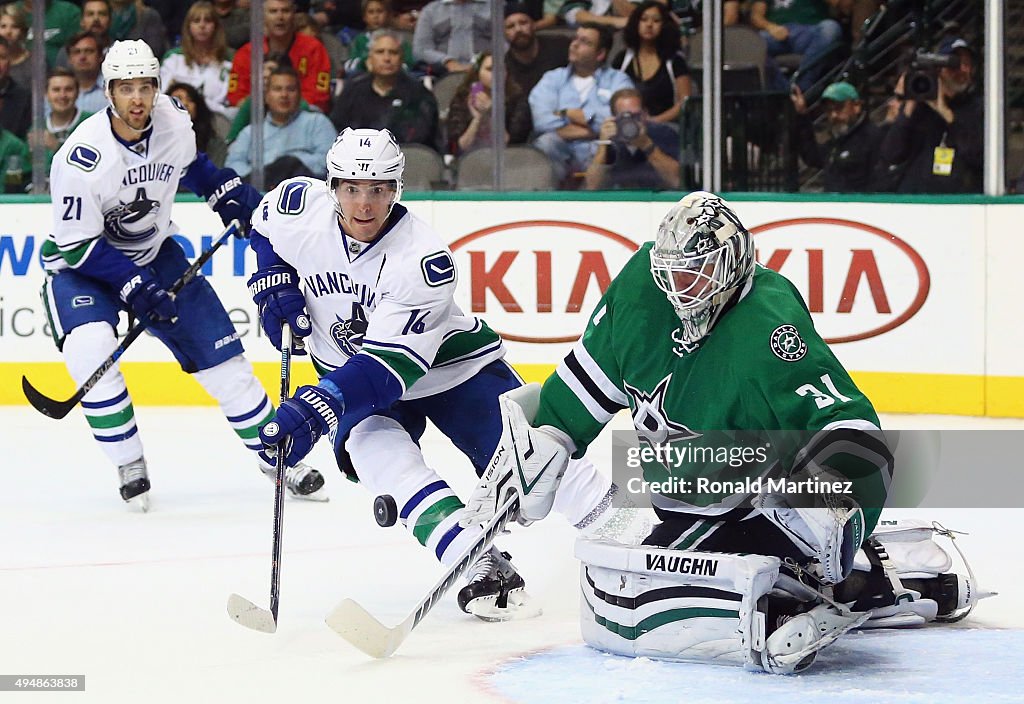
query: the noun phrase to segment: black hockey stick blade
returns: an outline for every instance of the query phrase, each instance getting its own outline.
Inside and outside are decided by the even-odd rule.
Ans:
[[[23,392],[31,405],[42,414],[55,419],[62,419],[76,406],[82,397],[77,393],[66,401],[59,401],[45,396],[32,386],[27,377],[23,375],[22,380],[22,386]]]
[[[270,611],[260,607],[234,592],[229,597],[227,604],[227,610],[230,617],[241,625],[254,630],[272,634],[276,632],[277,626],[276,616]]]

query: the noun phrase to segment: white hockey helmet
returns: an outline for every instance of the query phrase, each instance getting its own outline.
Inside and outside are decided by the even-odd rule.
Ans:
[[[755,254],[751,236],[727,203],[717,195],[702,190],[685,195],[666,215],[661,222],[654,245],[650,252],[651,271],[656,284],[667,296],[683,324],[683,338],[687,342],[696,344],[708,333],[723,305],[754,274]]]
[[[391,206],[400,199],[402,194],[405,157],[391,132],[387,130],[344,128],[326,155],[327,175],[327,184],[338,213],[343,215],[336,191],[337,181],[343,180],[395,181],[396,191]]]
[[[110,86],[112,81],[139,78],[152,78],[156,80],[158,93],[160,88],[160,64],[149,45],[142,39],[136,40],[122,40],[116,41],[109,47],[102,63],[101,70],[105,83],[108,100],[110,99]]]

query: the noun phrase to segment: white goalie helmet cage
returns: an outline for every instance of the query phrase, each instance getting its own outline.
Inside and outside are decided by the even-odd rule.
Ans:
[[[344,128],[326,155],[327,175],[327,185],[338,212],[344,217],[336,190],[337,180],[395,181],[396,187],[391,206],[400,200],[402,194],[405,157],[392,133],[388,130]]]
[[[685,195],[662,219],[650,257],[651,272],[657,285],[666,295],[683,323],[683,337],[687,342],[696,343],[708,333],[723,305],[754,274],[755,254],[751,236],[727,203],[717,195],[702,190]]]
[[[105,83],[106,98],[113,104],[110,88],[113,80],[124,80],[138,78],[151,78],[156,81],[157,93],[160,93],[160,64],[149,45],[142,39],[136,40],[123,40],[115,41],[107,51],[101,66],[101,70]]]

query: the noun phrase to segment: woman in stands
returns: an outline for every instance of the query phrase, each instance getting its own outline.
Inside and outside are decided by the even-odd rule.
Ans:
[[[32,81],[30,52],[25,45],[26,37],[29,29],[27,16],[22,8],[12,2],[0,8],[0,36],[6,39],[10,43],[8,52],[9,56],[9,74],[16,84],[31,91]]]
[[[691,94],[691,86],[687,64],[681,52],[680,30],[667,6],[655,0],[647,0],[634,8],[623,31],[623,37],[627,48],[612,58],[611,66],[628,74],[633,80],[643,99],[643,104],[653,121],[677,124],[682,101]]]
[[[228,80],[231,68],[233,52],[227,45],[224,29],[213,5],[205,0],[201,0],[190,7],[183,22],[180,47],[173,49],[165,55],[161,65],[161,85],[168,86],[175,82],[190,84],[199,91],[211,111],[221,114],[230,122],[238,109],[227,104]]]
[[[452,97],[446,121],[446,132],[451,145],[450,152],[458,155],[480,147],[494,146],[491,131],[492,83],[492,52],[481,52]],[[520,144],[526,141],[533,126],[527,96],[517,84],[507,78],[505,114],[506,126],[505,144]]]
[[[227,154],[227,145],[221,135],[217,133],[214,123],[214,115],[197,89],[188,83],[176,82],[167,87],[166,93],[170,96],[177,99],[190,114],[196,138],[196,144],[198,151],[204,152],[215,165],[220,168],[224,166]]]

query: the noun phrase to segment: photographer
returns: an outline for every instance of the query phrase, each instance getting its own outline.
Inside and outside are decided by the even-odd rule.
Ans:
[[[669,126],[651,121],[642,107],[642,96],[635,88],[624,88],[615,92],[610,99],[612,115],[601,124],[596,155],[587,168],[585,175],[585,189],[590,190],[613,189],[633,189],[654,190],[677,189],[680,183],[679,150],[679,137],[677,132]]]
[[[881,157],[894,170],[902,170],[902,177],[896,190],[900,193],[959,193],[980,192],[983,184],[983,130],[984,108],[982,97],[971,88],[974,71],[974,56],[967,42],[961,38],[947,37],[941,43],[935,56],[917,54],[909,72],[900,78],[896,87],[896,97],[902,101],[902,107],[882,142]],[[935,87],[934,99],[928,95],[929,89]],[[940,67],[934,64],[949,64]]]

